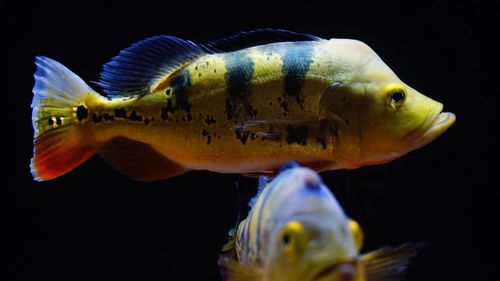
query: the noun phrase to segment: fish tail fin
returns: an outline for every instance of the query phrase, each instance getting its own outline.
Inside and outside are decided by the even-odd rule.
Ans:
[[[87,96],[100,96],[93,90],[79,77],[57,61],[41,56],[37,56],[35,62],[37,69],[35,75],[35,84],[33,90],[34,97],[31,105],[32,109],[32,122],[34,130],[34,155],[31,161],[31,171],[35,180],[40,181],[49,180],[60,176],[70,171],[85,161],[93,155],[98,147],[93,143],[90,135],[84,133],[88,119],[88,108],[84,101]]]

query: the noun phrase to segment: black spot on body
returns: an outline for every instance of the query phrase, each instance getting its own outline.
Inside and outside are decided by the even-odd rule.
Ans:
[[[126,110],[123,108],[117,108],[114,110],[114,114],[116,118],[121,118],[126,119],[128,118]]]
[[[301,42],[296,42],[292,47],[286,48],[282,56],[283,65],[282,67],[282,71],[284,87],[284,94],[287,96],[294,97],[298,104],[302,105],[304,99],[301,93],[310,66],[312,62],[312,58],[313,52],[311,43]]]
[[[280,103],[280,107],[283,109],[285,116],[288,112],[289,114],[289,106],[288,101],[284,100],[281,100]]]
[[[248,141],[249,133],[250,132],[243,131],[240,129],[235,130],[236,138],[240,140],[244,146],[245,144],[246,146],[247,139]]]
[[[146,117],[145,116],[144,121],[145,126],[146,126],[150,123],[150,119]]]
[[[191,113],[189,113],[186,115],[187,121],[192,121],[193,118],[192,117]]]
[[[59,127],[62,123],[62,119],[61,121],[60,117],[57,116],[56,119],[56,123]]]
[[[210,126],[211,124],[215,124],[216,122],[214,117],[209,115],[207,115],[207,116],[204,120],[207,125]]]
[[[327,145],[326,146],[326,141],[321,137],[317,137],[317,139],[316,139],[318,143],[320,143],[322,147],[322,149],[326,149]]]
[[[109,114],[110,113],[104,113],[102,116],[105,121],[112,121],[114,120],[114,116]]]
[[[161,114],[160,116],[163,121],[167,121],[168,119],[168,112],[169,112],[166,107],[162,107],[161,110]]]
[[[87,118],[88,116],[88,111],[86,107],[82,105],[81,105],[77,107],[76,114],[77,118],[80,122]]]
[[[170,96],[171,92],[171,90],[169,87],[166,91],[166,95],[169,96]]]
[[[207,137],[207,145],[211,143],[211,138],[210,134],[207,130],[203,129],[202,132],[202,136]]]
[[[53,119],[51,118],[49,118],[48,123],[48,124],[52,126],[54,123]]]
[[[100,115],[95,114],[97,113],[93,113],[92,117],[92,121],[95,123],[103,122],[102,121],[102,116]]]
[[[130,115],[129,118],[132,121],[137,121],[142,122],[143,118],[142,116],[138,115],[137,114],[135,110],[133,110]]]
[[[161,112],[161,117],[163,121],[167,121],[167,120],[171,121],[172,120],[168,118],[170,118],[169,115],[173,115],[173,114],[175,111],[173,106],[172,103],[171,99],[167,99],[167,102],[165,107],[162,107]]]
[[[288,144],[291,144],[296,143],[304,146],[307,145],[307,139],[309,126],[307,125],[298,125],[296,126],[292,125],[288,125],[286,128],[287,133],[286,140]]]

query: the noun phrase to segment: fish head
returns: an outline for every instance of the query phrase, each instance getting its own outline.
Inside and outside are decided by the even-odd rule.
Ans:
[[[447,112],[442,112],[443,104],[424,95],[402,82],[396,75],[380,58],[375,52],[364,43],[354,40],[347,40],[341,44],[344,48],[337,47],[351,64],[342,71],[345,75],[340,75],[325,92],[321,101],[322,112],[332,122],[336,131],[336,139],[337,153],[345,160],[344,167],[351,168],[373,164],[381,164],[395,159],[411,151],[426,145],[447,130],[455,122],[455,114]]]
[[[347,217],[333,195],[314,171],[306,168],[295,168],[279,175],[274,181],[280,185],[275,187],[270,196],[279,198],[268,198],[268,202],[274,204],[270,220],[269,238],[265,268],[266,280],[287,281],[299,280],[316,281],[359,281],[364,280],[362,268],[359,262],[359,250],[361,246],[362,236],[359,226]],[[272,181],[268,187],[272,187]]]
[[[294,218],[283,223],[273,234],[272,247],[266,268],[270,280],[296,280],[319,281],[359,281],[364,280],[364,273],[359,258],[356,237],[348,222],[340,224],[329,216],[306,214]]]

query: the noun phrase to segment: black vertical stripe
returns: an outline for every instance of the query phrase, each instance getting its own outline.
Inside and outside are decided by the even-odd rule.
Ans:
[[[189,113],[191,108],[191,104],[189,102],[189,95],[188,97],[189,90],[190,86],[191,88],[192,82],[190,73],[186,68],[177,74],[173,79],[171,85],[174,94],[175,100],[175,105],[174,107],[177,111],[179,109]]]
[[[226,75],[225,77],[228,89],[228,93],[231,97],[238,98],[247,98],[250,94],[250,88],[254,70],[254,64],[251,58],[245,55],[245,52],[237,52],[229,53],[225,58]]]
[[[228,120],[243,119],[255,116],[256,112],[247,100],[251,93],[251,86],[254,69],[254,63],[252,59],[245,55],[246,51],[236,51],[238,52],[228,53],[224,57],[226,72],[225,78],[227,87],[227,95],[225,103],[225,111]]]
[[[313,50],[311,42],[300,42],[296,43],[291,43],[291,46],[287,46],[282,55],[283,66],[282,71],[284,86],[284,92],[285,96],[295,97],[297,102],[301,103],[302,99],[300,95],[312,61]]]

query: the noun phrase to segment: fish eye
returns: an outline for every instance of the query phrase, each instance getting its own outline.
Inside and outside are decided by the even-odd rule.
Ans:
[[[285,233],[282,238],[282,241],[284,245],[287,245],[291,242],[291,238],[289,233]]]
[[[388,98],[388,102],[392,105],[400,105],[405,101],[406,95],[404,91],[400,90],[395,90],[390,92]]]
[[[290,222],[282,229],[280,238],[282,243],[285,247],[289,249],[294,248],[294,245],[297,241],[298,237],[303,231],[303,225],[299,222],[295,221],[291,221],[293,222]]]

